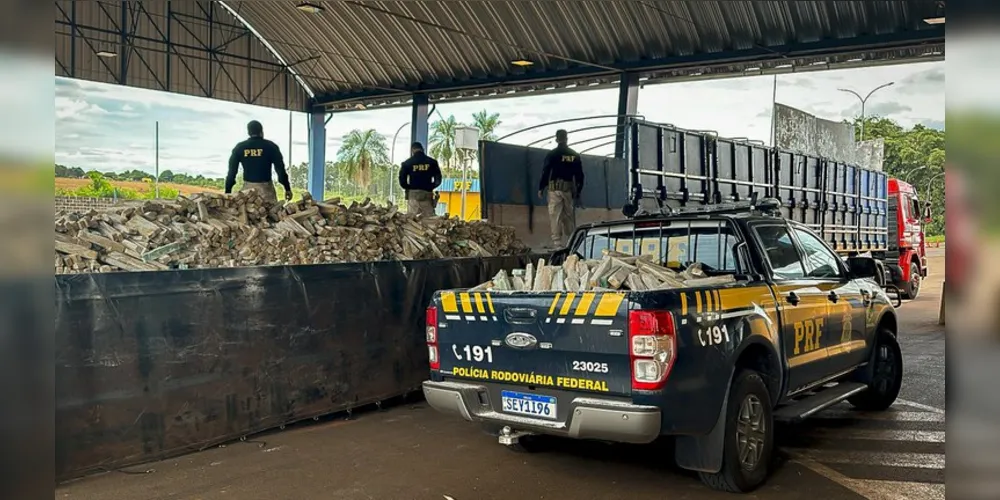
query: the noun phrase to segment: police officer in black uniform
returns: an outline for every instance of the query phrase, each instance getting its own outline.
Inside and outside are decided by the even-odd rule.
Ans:
[[[399,173],[399,183],[406,194],[408,212],[418,214],[426,217],[433,216],[435,212],[436,197],[433,191],[442,183],[442,174],[437,160],[425,154],[423,146],[420,142],[414,142],[411,146],[411,157],[402,163]]]
[[[236,145],[232,152],[229,162],[228,171],[225,183],[225,192],[230,194],[235,184],[240,163],[243,167],[244,191],[255,189],[267,199],[277,202],[277,196],[271,177],[272,165],[277,176],[279,182],[284,188],[286,201],[292,199],[292,192],[282,155],[278,146],[273,142],[263,138],[263,131],[261,123],[255,120],[248,123],[247,128],[249,138]]]
[[[538,196],[543,198],[546,188],[548,192],[548,208],[550,219],[551,235],[554,246],[559,248],[566,244],[575,227],[575,206],[583,189],[584,179],[581,156],[576,151],[568,147],[568,133],[561,129],[556,132],[557,147],[550,151],[545,158],[542,175],[539,184]]]

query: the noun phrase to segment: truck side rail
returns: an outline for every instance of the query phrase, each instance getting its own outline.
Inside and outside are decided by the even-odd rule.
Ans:
[[[660,211],[664,209],[747,201],[754,197],[778,199],[783,216],[804,224],[816,231],[836,250],[843,253],[884,252],[888,249],[888,176],[884,173],[833,160],[742,140],[721,138],[714,134],[684,129],[632,118],[627,129],[628,201],[625,211],[637,212],[643,206],[648,211]]]

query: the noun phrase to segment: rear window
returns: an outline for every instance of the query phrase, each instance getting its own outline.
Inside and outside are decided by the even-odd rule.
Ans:
[[[675,269],[682,269],[695,262],[699,262],[710,271],[738,273],[742,271],[736,248],[739,240],[727,222],[723,221],[671,221],[664,224],[658,222],[645,226],[627,225],[592,228],[574,250],[585,259],[601,259],[605,249],[631,255],[651,255],[659,263]]]

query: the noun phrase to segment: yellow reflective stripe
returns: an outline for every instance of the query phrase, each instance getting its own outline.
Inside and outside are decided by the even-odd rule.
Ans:
[[[854,340],[848,342],[837,344],[830,347],[826,348],[830,356],[848,353],[867,347],[865,340]]]
[[[607,293],[602,296],[594,313],[595,316],[613,316],[616,314],[619,307],[624,298],[624,295],[619,293]]]
[[[475,295],[474,293],[478,313],[483,314],[485,313],[485,308],[482,299],[482,294],[478,293],[476,293]]]
[[[713,293],[715,297],[715,301],[717,310],[721,311],[724,310],[724,306],[722,302],[721,294],[720,290],[713,290]]]
[[[460,298],[462,306],[463,313],[472,313],[472,308],[471,301],[470,297],[468,293],[460,293]]]
[[[568,314],[576,295],[576,294],[571,292],[566,294],[566,298],[560,311],[560,315],[564,316]]]
[[[445,313],[457,313],[458,311],[456,297],[454,292],[443,292],[440,297],[443,309]]]
[[[824,348],[819,350],[792,357],[788,359],[788,364],[790,368],[792,368],[813,362],[822,360],[827,358],[828,354]]]
[[[495,314],[495,312],[491,297],[491,294],[487,293],[486,294],[487,302],[489,310],[491,314]]]
[[[701,293],[704,293],[706,302],[706,312],[710,312],[715,309],[714,302],[714,297],[710,290],[706,290]]]
[[[682,293],[681,296],[681,314],[683,315],[687,315],[688,313],[688,297],[686,293]]]
[[[702,298],[701,294],[699,292],[695,292],[694,295],[695,295],[696,303],[696,313],[701,315],[703,306]]]
[[[757,303],[763,306],[774,302],[768,287],[758,286],[757,287],[739,288],[720,290],[720,301],[723,300],[727,303],[729,308],[736,309],[745,308]]]
[[[586,316],[595,298],[596,294],[591,292],[583,293],[574,314],[576,316]]]
[[[561,296],[561,293],[557,293],[554,298],[552,302],[548,311],[548,315],[552,315],[554,312],[556,308],[558,302]]]
[[[822,360],[832,356],[847,353],[868,347],[864,340],[857,340],[846,343],[840,344],[825,348],[820,349],[789,358],[788,363],[790,367],[795,367],[812,362]]]

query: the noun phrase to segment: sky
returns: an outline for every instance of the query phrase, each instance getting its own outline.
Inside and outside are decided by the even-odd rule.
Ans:
[[[55,78],[55,162],[88,170],[115,171],[138,169],[153,172],[156,164],[156,128],[159,121],[159,169],[217,177],[225,176],[227,158],[234,144],[246,138],[246,122],[255,118],[263,123],[266,137],[277,143],[288,160],[297,164],[307,160],[307,118],[306,114],[161,92],[68,79]],[[860,100],[838,88],[848,88],[862,94],[890,80],[896,84],[875,93],[867,103],[865,114],[889,117],[907,128],[917,124],[944,130],[945,110],[945,62],[913,64],[787,74],[778,77],[776,101],[831,120],[852,119],[860,114]],[[644,86],[639,92],[638,112],[647,119],[689,129],[717,131],[722,137],[742,137],[770,142],[773,75],[673,83]],[[483,109],[500,114],[499,136],[531,126],[562,119],[616,114],[617,88],[566,93],[439,104],[431,120],[450,115],[468,123],[473,113]],[[343,136],[353,129],[376,129],[390,145],[397,130],[411,118],[409,107],[335,113],[327,126],[327,161],[333,161]],[[549,138],[559,126],[570,130],[570,144],[610,133],[611,128],[571,133],[574,128],[613,123],[613,119],[591,119],[517,134],[504,142],[526,144],[541,138],[540,148],[553,144]],[[408,156],[409,126],[400,130],[393,153],[396,164]],[[607,141],[594,140],[577,146],[579,152]],[[609,154],[614,146],[604,146],[588,153]]]

